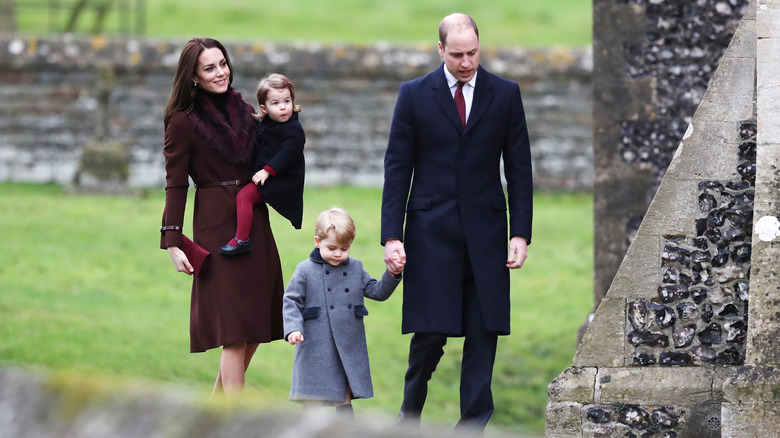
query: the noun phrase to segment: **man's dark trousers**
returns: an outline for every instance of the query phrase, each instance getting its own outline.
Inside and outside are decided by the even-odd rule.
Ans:
[[[484,329],[483,317],[472,273],[467,259],[467,273],[464,283],[464,341],[460,385],[460,398],[461,418],[457,426],[484,429],[494,410],[491,387],[492,375],[496,352],[497,334]],[[443,354],[443,348],[447,341],[447,335],[434,333],[415,333],[410,343],[409,366],[405,377],[404,398],[401,410],[401,420],[418,423],[427,395],[427,385]]]

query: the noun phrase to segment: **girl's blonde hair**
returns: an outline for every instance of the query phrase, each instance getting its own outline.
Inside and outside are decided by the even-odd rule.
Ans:
[[[315,226],[315,234],[320,240],[328,238],[332,233],[337,243],[341,245],[351,245],[356,235],[356,231],[354,223],[350,215],[343,209],[338,207],[334,207],[324,211],[318,215]]]
[[[293,107],[293,112],[300,112],[302,109],[301,105],[295,105],[295,88],[291,81],[284,75],[277,73],[270,73],[261,80],[258,85],[256,95],[259,105],[264,105],[269,91],[270,89],[280,90],[289,89]],[[262,119],[264,116],[260,110],[255,114],[255,118]]]

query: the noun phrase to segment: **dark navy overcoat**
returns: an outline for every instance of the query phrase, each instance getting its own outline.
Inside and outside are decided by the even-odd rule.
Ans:
[[[509,237],[522,235],[530,244],[532,213],[532,181],[529,139],[518,83],[498,77],[479,66],[469,120],[465,129],[461,123],[442,66],[431,73],[401,85],[394,113],[385,160],[385,176],[382,206],[382,242],[392,239],[403,239],[407,258],[404,276],[402,333],[431,332],[462,336],[464,263],[467,254],[472,266],[487,329],[506,335],[510,330],[509,270],[506,266]],[[502,156],[507,187],[505,193],[501,177]],[[507,204],[510,222],[507,226]]]
[[[257,186],[259,192],[265,202],[273,207],[279,214],[288,219],[296,229],[300,229],[302,224],[303,208],[303,197],[305,173],[305,163],[304,154],[305,134],[298,117],[298,113],[294,112],[289,120],[284,123],[275,122],[269,117],[263,118],[257,125],[257,142],[254,150],[252,175],[266,166],[272,167],[277,174],[267,179],[265,184]]]

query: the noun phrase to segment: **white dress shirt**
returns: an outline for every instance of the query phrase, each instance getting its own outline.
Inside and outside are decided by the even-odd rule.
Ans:
[[[474,91],[477,73],[476,70],[471,79],[463,85],[462,92],[464,97],[466,112],[466,122],[468,119],[473,101]],[[458,81],[449,71],[445,65],[443,68],[450,91],[453,99],[458,86]]]

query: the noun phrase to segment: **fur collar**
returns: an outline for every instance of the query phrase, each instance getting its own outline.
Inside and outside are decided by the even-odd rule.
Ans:
[[[193,109],[187,116],[199,135],[204,139],[207,147],[232,164],[242,166],[250,164],[255,138],[255,127],[256,121],[252,115],[252,107],[244,101],[239,93],[230,88],[225,102],[229,119],[227,120],[220,109],[216,107],[213,100],[200,91],[195,95]]]

